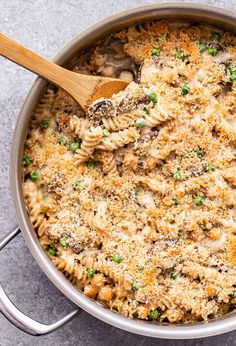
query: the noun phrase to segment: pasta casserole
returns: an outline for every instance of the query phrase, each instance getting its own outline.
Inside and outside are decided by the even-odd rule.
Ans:
[[[62,90],[49,85],[33,114],[26,143],[22,166],[23,189],[30,220],[46,253],[57,267],[80,290],[89,297],[95,299],[108,308],[128,317],[167,323],[190,323],[212,319],[233,311],[236,303],[236,113],[236,39],[234,34],[213,27],[187,22],[156,21],[132,26],[108,37],[73,61],[69,67],[75,72],[97,74],[125,79],[130,82],[126,89],[107,99],[96,100],[86,112]]]

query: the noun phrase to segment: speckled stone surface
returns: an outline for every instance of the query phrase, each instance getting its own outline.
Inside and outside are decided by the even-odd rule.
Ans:
[[[59,49],[75,35],[95,22],[121,10],[146,3],[147,1],[135,0],[14,0],[0,0],[0,30],[6,33],[47,58],[52,58]],[[0,280],[13,302],[23,311],[32,317],[42,322],[49,323],[62,316],[73,308],[73,304],[58,291],[39,268],[27,247],[21,235],[20,235],[2,251],[0,259]],[[52,334],[37,338],[27,335],[10,324],[4,317],[0,315],[0,346],[31,345],[39,346],[46,345],[76,345],[80,346],[91,345],[120,345],[125,346],[140,345],[153,345],[184,346],[203,345],[227,346],[236,345],[236,331],[223,335],[205,339],[180,341],[155,339],[134,335],[105,324],[84,312],[65,326]],[[17,223],[10,191],[9,172],[10,147],[15,123],[24,99],[35,77],[34,75],[18,66],[0,57],[0,196],[0,237],[15,227]],[[210,0],[202,2],[230,9],[236,10],[236,0]]]

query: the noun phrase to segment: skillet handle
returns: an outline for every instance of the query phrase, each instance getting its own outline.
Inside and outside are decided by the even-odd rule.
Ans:
[[[0,312],[12,323],[17,327],[23,331],[31,335],[37,336],[47,334],[53,331],[62,326],[68,322],[74,317],[82,311],[81,309],[77,309],[73,311],[58,321],[50,325],[46,325],[38,322],[34,320],[27,316],[19,310],[15,306],[8,297],[4,291],[2,286],[0,282]],[[0,240],[0,250],[2,250],[14,237],[20,233],[20,229],[16,228]]]

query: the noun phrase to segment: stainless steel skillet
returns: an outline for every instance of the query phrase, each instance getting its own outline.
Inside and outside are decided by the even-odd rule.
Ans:
[[[15,128],[11,153],[11,181],[12,191],[19,227],[8,234],[0,241],[0,250],[14,237],[21,232],[29,248],[37,262],[48,277],[78,308],[64,318],[52,325],[45,325],[32,320],[17,309],[11,302],[0,284],[0,311],[13,323],[19,328],[33,335],[40,335],[53,331],[74,317],[82,309],[107,323],[127,331],[139,334],[158,338],[177,339],[199,338],[224,333],[236,329],[236,312],[224,316],[206,323],[199,323],[188,325],[181,325],[159,324],[146,321],[132,320],[106,309],[97,302],[88,298],[74,287],[54,266],[44,253],[40,246],[35,233],[29,221],[23,197],[21,185],[21,166],[24,144],[28,129],[29,120],[37,104],[46,82],[37,77],[24,103]],[[214,25],[236,32],[236,13],[219,8],[197,4],[180,3],[157,4],[140,7],[122,12],[102,21],[83,32],[76,37],[60,51],[54,60],[57,64],[65,66],[82,51],[94,45],[103,37],[128,25],[145,21],[161,19],[201,22]]]

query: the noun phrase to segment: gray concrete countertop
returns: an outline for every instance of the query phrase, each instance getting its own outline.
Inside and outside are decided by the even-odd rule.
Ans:
[[[0,0],[0,25],[2,31],[44,56],[51,59],[59,49],[75,35],[95,22],[112,14],[130,7],[147,3],[145,0],[86,0]],[[40,269],[33,258],[21,235],[20,235],[2,251],[0,259],[0,280],[10,298],[19,308],[30,316],[42,322],[49,323],[62,316],[73,308],[73,304],[57,290]],[[62,328],[52,334],[38,338],[30,336],[17,329],[0,314],[0,346],[33,345],[37,346],[46,345],[76,345],[80,346],[89,345],[124,345],[164,345],[173,346],[184,345],[188,346],[199,345],[236,345],[236,331],[223,335],[204,339],[180,341],[155,339],[134,335],[107,325],[84,312]],[[0,99],[0,224],[0,238],[17,225],[10,189],[9,176],[9,167],[10,149],[14,127],[22,104],[35,78],[33,74],[10,62],[0,57],[0,86],[1,90]],[[236,10],[236,0],[208,0],[202,2]]]

